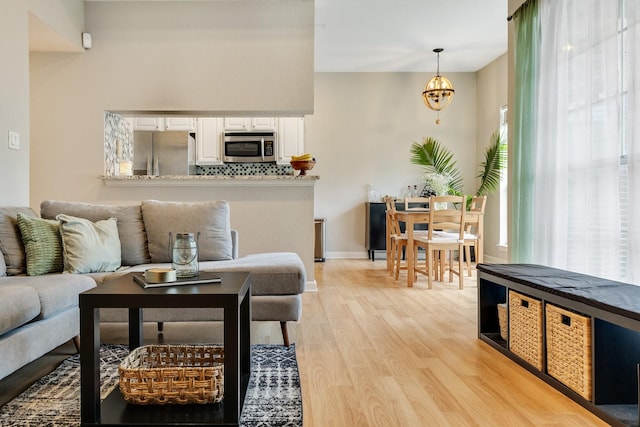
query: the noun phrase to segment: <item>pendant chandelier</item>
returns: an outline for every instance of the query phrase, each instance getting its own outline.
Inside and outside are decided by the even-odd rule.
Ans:
[[[433,50],[437,55],[437,73],[426,85],[422,94],[425,105],[430,109],[438,112],[438,117],[436,120],[436,124],[440,124],[439,111],[448,106],[452,99],[455,92],[451,83],[447,78],[441,76],[439,72],[439,54],[445,49],[437,48]]]

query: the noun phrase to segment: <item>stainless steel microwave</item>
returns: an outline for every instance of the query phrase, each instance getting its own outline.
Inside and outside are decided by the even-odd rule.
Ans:
[[[272,131],[224,131],[223,152],[223,161],[228,163],[265,162],[276,162],[277,158],[276,132]]]

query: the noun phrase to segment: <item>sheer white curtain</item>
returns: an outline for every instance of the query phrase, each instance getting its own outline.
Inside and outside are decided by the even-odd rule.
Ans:
[[[638,0],[539,0],[540,25],[539,74],[536,111],[535,170],[533,214],[533,262],[623,281],[640,283],[640,141],[635,141],[640,135],[640,32],[638,28]]]

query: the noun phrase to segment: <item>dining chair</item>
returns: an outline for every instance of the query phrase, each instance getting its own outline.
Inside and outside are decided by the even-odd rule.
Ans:
[[[429,223],[428,230],[425,234],[414,236],[414,259],[415,271],[426,274],[428,279],[428,289],[432,288],[433,275],[437,274],[438,268],[436,261],[441,262],[446,253],[449,253],[449,281],[452,281],[454,274],[459,276],[459,289],[463,289],[463,263],[465,222],[465,196],[444,195],[444,196],[430,196]],[[425,269],[418,267],[416,254],[419,248],[423,248],[425,252]],[[453,268],[456,250],[458,254],[457,260],[458,267],[457,271]]]
[[[464,254],[469,278],[472,274],[471,269],[471,259],[470,248],[474,247],[475,263],[476,265],[482,262],[482,249],[480,245],[482,241],[483,223],[481,216],[484,216],[487,196],[483,195],[484,196],[473,196],[468,211],[471,212],[478,213],[475,215],[466,215],[465,219]]]
[[[430,197],[404,197],[404,211],[428,211],[429,205]],[[411,204],[419,204],[423,206],[411,206]]]
[[[400,270],[407,270],[406,261],[402,263],[402,254],[408,243],[408,240],[406,234],[401,232],[399,223],[395,215],[396,209],[395,199],[389,197],[385,197],[386,208],[387,232],[388,236],[387,241],[390,242],[390,249],[387,254],[391,257],[391,262],[387,265],[391,267],[390,274],[395,275],[395,279],[398,280]]]

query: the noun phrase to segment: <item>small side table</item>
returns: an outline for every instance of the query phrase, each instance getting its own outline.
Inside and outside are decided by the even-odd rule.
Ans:
[[[81,347],[81,426],[104,425],[129,425],[142,424],[159,426],[180,425],[195,426],[210,425],[238,426],[250,373],[251,350],[250,339],[251,305],[250,272],[221,272],[222,283],[173,286],[149,289],[144,289],[134,282],[131,273],[119,276],[79,295]],[[222,308],[224,313],[224,396],[221,403],[204,405],[135,405],[126,403],[117,387],[101,404],[100,395],[100,308],[129,308],[129,349],[135,349],[143,344],[142,320],[142,309],[151,307],[160,308]]]

